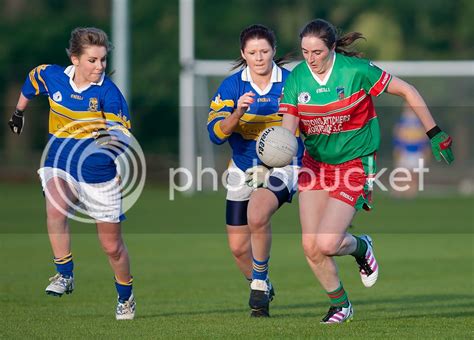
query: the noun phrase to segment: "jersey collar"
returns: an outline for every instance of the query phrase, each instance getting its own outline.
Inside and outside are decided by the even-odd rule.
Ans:
[[[269,85],[263,90],[262,90],[253,82],[250,71],[249,67],[247,66],[242,70],[241,77],[242,81],[249,82],[254,89],[260,96],[263,95],[268,94],[272,87],[274,83],[278,82],[282,82],[283,78],[282,75],[282,71],[280,67],[274,62],[273,61],[272,73]]]
[[[73,65],[69,65],[64,71],[64,72],[69,78],[69,82],[71,86],[76,93],[80,93],[86,90],[91,86],[95,85],[100,87],[103,83],[105,77],[105,73],[103,73],[98,83],[92,82],[88,85],[80,89],[77,86],[73,81],[74,76],[75,72],[75,66]]]
[[[326,75],[322,80],[319,78],[317,76],[311,69],[310,65],[306,62],[306,64],[311,74],[316,81],[320,86],[322,86],[326,85],[333,71],[336,60],[336,52],[334,52],[333,61],[331,68],[329,70]]]

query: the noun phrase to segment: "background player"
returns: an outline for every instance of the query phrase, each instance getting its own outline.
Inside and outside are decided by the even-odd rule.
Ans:
[[[361,33],[353,32],[338,38],[334,26],[320,18],[307,24],[300,33],[301,49],[305,60],[296,67],[286,81],[284,94],[279,112],[284,113],[283,126],[294,132],[299,125],[305,137],[306,150],[298,179],[303,248],[309,265],[330,299],[331,307],[321,323],[341,323],[352,318],[353,310],[338,274],[334,256],[353,255],[358,263],[363,284],[367,287],[374,286],[378,276],[378,266],[373,253],[371,238],[366,235],[359,237],[347,233],[347,229],[356,211],[362,208],[370,209],[370,192],[371,180],[375,172],[375,155],[380,143],[380,129],[371,96],[377,96],[385,91],[403,98],[420,119],[431,142],[432,149],[437,160],[443,158],[450,164],[454,159],[451,150],[451,138],[436,125],[424,101],[415,88],[403,81],[384,72],[368,60],[358,58],[359,53],[346,50],[356,40],[363,37]]]
[[[402,168],[409,172],[410,179],[403,182],[407,185],[407,190],[393,190],[393,196],[398,197],[412,198],[417,195],[418,187],[418,173],[413,170],[419,167],[421,158],[426,166],[426,159],[429,159],[430,145],[429,140],[425,133],[425,129],[416,115],[411,108],[405,106],[397,123],[394,128],[393,139],[394,147],[393,151],[394,163],[394,167]]]
[[[280,61],[273,62],[276,50],[276,41],[274,33],[263,25],[253,25],[244,29],[240,35],[240,45],[241,55],[235,67],[241,70],[225,79],[218,89],[211,103],[207,126],[211,141],[219,145],[228,141],[232,149],[232,159],[229,166],[226,211],[226,221],[229,246],[240,270],[251,283],[251,291],[249,303],[252,310],[251,315],[256,317],[269,316],[269,305],[274,293],[268,277],[268,266],[271,244],[271,229],[270,218],[283,203],[290,202],[296,188],[297,165],[274,169],[268,177],[269,170],[261,164],[256,155],[256,140],[261,131],[270,126],[281,125],[282,117],[276,113],[284,82],[289,72],[279,66]],[[302,141],[299,151],[298,158],[302,155]]]
[[[121,196],[114,158],[130,137],[130,125],[128,108],[124,98],[117,87],[105,74],[108,53],[110,46],[106,33],[96,28],[77,28],[72,31],[67,53],[73,65],[65,67],[54,65],[42,65],[35,68],[30,72],[24,84],[14,113],[9,123],[13,132],[18,134],[22,132],[24,120],[23,114],[31,98],[38,95],[47,95],[50,104],[49,123],[49,139],[47,157],[38,172],[40,176],[46,200],[47,226],[57,272],[46,289],[46,293],[57,296],[72,293],[74,288],[73,261],[71,250],[68,217],[69,211],[80,204],[91,217],[95,219],[99,239],[115,274],[115,283],[118,294],[116,313],[116,319],[133,319],[135,312],[135,302],[132,290],[132,277],[130,273],[129,256],[121,235]]]

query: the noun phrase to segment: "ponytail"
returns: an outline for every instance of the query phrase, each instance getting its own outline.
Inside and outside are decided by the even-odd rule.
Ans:
[[[304,25],[306,26],[301,31],[299,36],[301,40],[303,37],[312,36],[316,37],[322,40],[329,49],[335,48],[335,51],[344,55],[350,56],[361,57],[363,53],[350,49],[351,45],[357,40],[366,38],[359,32],[351,32],[344,35],[340,36],[333,25],[327,21],[322,19],[316,19]]]

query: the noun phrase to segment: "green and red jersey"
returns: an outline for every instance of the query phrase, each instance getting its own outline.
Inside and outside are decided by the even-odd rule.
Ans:
[[[332,68],[323,80],[318,79],[305,61],[297,65],[287,79],[279,109],[279,114],[288,114],[296,116],[300,119],[299,126],[305,138],[305,147],[310,156],[316,160],[331,164],[339,164],[360,157],[374,153],[380,146],[380,130],[378,120],[371,96],[378,96],[385,90],[391,79],[391,75],[380,69],[368,60],[335,53]]]

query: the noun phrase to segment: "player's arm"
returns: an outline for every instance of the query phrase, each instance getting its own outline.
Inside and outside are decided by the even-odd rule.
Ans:
[[[210,110],[208,118],[207,127],[209,134],[210,140],[214,143],[219,145],[224,143],[230,136],[238,126],[240,119],[245,113],[250,105],[254,102],[253,96],[256,95],[252,92],[248,92],[242,95],[237,101],[237,106],[233,98],[237,97],[233,93],[237,91],[233,86],[224,83],[218,90],[210,105]]]
[[[299,124],[299,117],[289,114],[284,114],[283,116],[282,123],[282,127],[283,127],[289,130],[292,134],[296,134],[296,130]]]
[[[131,129],[130,115],[128,110],[128,106],[125,99],[118,89],[113,85],[105,95],[103,107],[103,113],[105,120],[105,128],[100,126],[94,131],[92,135],[98,145],[105,146],[109,145],[119,148],[119,151],[123,151],[130,143],[131,137],[130,129]]]
[[[50,65],[41,65],[31,70],[26,79],[21,91],[17,104],[8,124],[13,133],[20,135],[23,129],[24,123],[24,112],[28,105],[30,99],[40,94],[44,94],[48,93],[46,82],[47,76],[47,70]]]
[[[227,77],[221,84],[211,100],[207,122],[207,129],[211,142],[218,145],[225,143],[231,135],[237,125],[240,118],[239,116],[239,112],[234,112],[236,108],[236,102],[238,101],[239,85],[235,77]],[[222,129],[221,124],[224,124],[224,129]]]
[[[393,77],[387,88],[386,92],[403,98],[412,109],[421,121],[430,140],[433,153],[436,160],[440,161],[442,157],[449,165],[455,160],[451,149],[452,141],[451,137],[437,126],[435,121],[424,100],[415,87],[397,77]]]
[[[239,123],[240,118],[243,116],[248,109],[250,105],[254,102],[254,98],[255,94],[251,91],[245,93],[238,99],[237,106],[233,112],[230,115],[220,122],[220,128],[224,134],[229,135],[235,130]]]
[[[20,93],[20,94],[16,107],[17,110],[25,111],[27,107],[30,100],[23,95],[23,93]]]
[[[286,81],[281,100],[279,105],[278,114],[283,117],[282,122],[282,127],[288,129],[291,133],[295,135],[300,122],[300,118],[297,106],[298,101],[297,100],[298,87],[296,81],[295,73],[291,73],[288,77]]]
[[[12,115],[9,121],[8,120],[8,124],[13,133],[20,135],[23,129],[24,121],[24,112],[26,109],[30,99],[26,98],[21,92],[18,102]]]
[[[109,122],[106,128],[100,128],[92,132],[92,136],[98,146],[105,147],[113,148],[118,154],[124,152],[130,144],[131,140],[131,135],[129,131],[124,127],[120,124],[113,123],[112,127]]]

